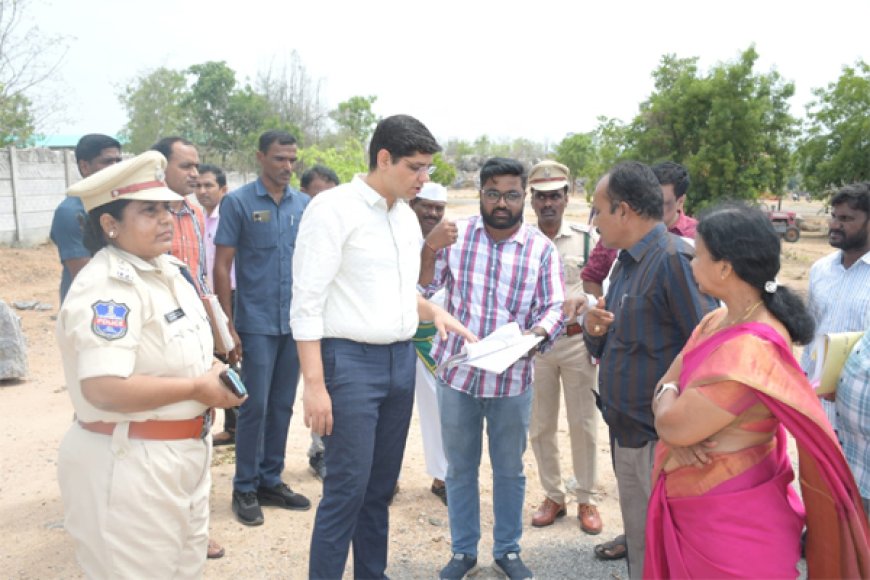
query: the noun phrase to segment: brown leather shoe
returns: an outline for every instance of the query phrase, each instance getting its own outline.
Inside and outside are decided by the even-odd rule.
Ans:
[[[597,535],[603,530],[603,524],[596,506],[591,504],[582,503],[578,505],[578,518],[580,522],[581,529],[586,533],[592,535]]]
[[[545,527],[553,524],[557,518],[565,516],[567,512],[565,504],[560,504],[546,497],[544,502],[539,506],[532,519],[532,526],[537,527]]]

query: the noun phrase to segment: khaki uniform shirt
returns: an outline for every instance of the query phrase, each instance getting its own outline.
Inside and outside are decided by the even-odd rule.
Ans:
[[[118,413],[98,409],[84,398],[81,389],[82,379],[104,376],[128,377],[134,375],[177,377],[196,377],[206,372],[212,364],[213,339],[204,308],[194,288],[180,273],[181,262],[168,254],[148,262],[111,246],[99,251],[75,279],[58,315],[57,333],[63,361],[66,383],[78,419],[85,422],[100,421],[111,422],[190,419],[202,414],[208,407],[196,401],[187,400],[136,413]]]
[[[562,260],[564,270],[565,290],[565,297],[570,298],[584,295],[580,273],[597,240],[592,226],[571,224],[563,221],[560,229],[553,241]]]

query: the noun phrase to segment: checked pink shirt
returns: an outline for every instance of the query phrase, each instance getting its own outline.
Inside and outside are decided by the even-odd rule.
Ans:
[[[563,325],[561,309],[564,298],[564,285],[561,260],[553,243],[539,231],[522,224],[512,237],[497,243],[490,238],[480,217],[476,216],[458,222],[458,239],[454,244],[439,251],[436,261],[434,279],[426,289],[428,294],[443,286],[446,290],[446,309],[478,337],[485,337],[504,324],[515,320],[524,331],[540,325],[552,338],[558,337]],[[487,398],[516,396],[522,394],[531,386],[533,369],[532,357],[524,356],[500,375],[462,365],[449,369],[439,377],[451,387],[477,397]],[[436,336],[432,350],[432,358],[439,364],[462,349],[463,339],[451,332],[444,342]],[[539,345],[546,350],[549,342]]]

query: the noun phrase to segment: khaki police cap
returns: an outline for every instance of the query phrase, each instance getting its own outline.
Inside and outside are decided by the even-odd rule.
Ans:
[[[551,191],[560,189],[570,185],[570,170],[564,165],[552,160],[544,160],[535,165],[530,171],[528,179],[528,184],[529,188],[539,191]]]
[[[67,195],[81,198],[86,212],[119,199],[146,201],[182,201],[182,197],[168,189],[165,183],[165,170],[167,162],[164,156],[156,151],[148,151],[137,156],[112,165],[76,183],[68,190]]]

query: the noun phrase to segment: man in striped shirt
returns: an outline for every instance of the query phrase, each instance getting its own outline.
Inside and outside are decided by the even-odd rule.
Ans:
[[[171,254],[185,263],[188,267],[191,281],[200,297],[211,292],[205,269],[205,250],[203,245],[205,226],[204,216],[201,209],[188,201],[188,196],[195,192],[198,176],[199,158],[197,149],[191,142],[177,136],[162,138],[150,148],[163,154],[167,161],[165,180],[168,188],[185,198],[179,202],[170,202],[170,209],[174,222]],[[224,548],[214,540],[209,538],[207,556],[211,559],[221,558],[225,552]]]
[[[204,245],[205,219],[202,211],[197,204],[190,202],[188,198],[196,189],[198,177],[199,157],[196,147],[189,141],[180,137],[165,137],[153,145],[151,149],[162,153],[167,160],[165,176],[167,187],[183,197],[182,201],[170,203],[170,210],[174,218],[173,236],[171,254],[188,265],[195,288],[200,296],[211,293],[206,267],[206,257]]]
[[[662,221],[663,203],[661,187],[653,171],[641,162],[626,162],[616,166],[597,184],[593,201],[594,221],[605,247],[621,249],[604,302],[586,314],[583,336],[590,354],[600,359],[599,390],[604,418],[609,427],[615,474],[617,479],[624,528],[626,535],[630,578],[640,578],[643,570],[644,542],[647,505],[650,493],[653,452],[657,438],[651,406],[654,389],[702,317],[717,306],[715,300],[700,293],[691,270],[693,247],[679,236],[669,233]]]
[[[521,163],[512,159],[492,158],[481,169],[480,215],[457,223],[457,243],[436,252],[429,246],[423,247],[420,284],[430,291],[445,287],[447,310],[475,334],[481,337],[514,320],[527,332],[542,336],[541,348],[547,349],[560,334],[563,324],[561,310],[564,294],[561,261],[553,243],[537,229],[527,227],[522,221],[527,175]],[[483,424],[486,420],[493,477],[494,540],[493,551],[495,566],[510,578],[531,578],[531,574],[519,557],[525,485],[522,457],[525,450],[530,417],[533,364],[530,352],[499,375],[463,365],[438,373],[438,391],[443,441],[448,464],[446,481],[453,556],[441,573],[440,578],[461,578],[475,569],[480,531],[478,474],[481,454]],[[455,335],[443,341],[436,339],[431,358],[440,363],[461,350],[463,341]]]

